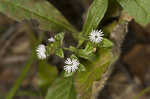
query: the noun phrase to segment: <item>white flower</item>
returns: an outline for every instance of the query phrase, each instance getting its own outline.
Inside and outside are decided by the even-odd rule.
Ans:
[[[90,33],[89,37],[90,41],[96,43],[100,43],[102,41],[104,33],[103,35],[103,32],[101,30],[97,31],[99,30],[94,30]]]
[[[46,50],[45,45],[41,44],[37,47],[36,52],[37,50],[37,55],[39,59],[45,59],[46,57]]]
[[[64,70],[69,73],[74,72],[78,69],[79,64],[80,64],[78,60],[73,58],[71,59],[72,58],[67,58],[65,62],[66,65],[64,66]]]
[[[52,37],[47,40],[50,42],[55,42],[55,39]]]

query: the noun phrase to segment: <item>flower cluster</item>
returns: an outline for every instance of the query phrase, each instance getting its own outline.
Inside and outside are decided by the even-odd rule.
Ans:
[[[50,42],[55,42],[55,39],[52,37],[47,40]]]
[[[83,65],[81,64],[80,63],[77,58],[74,58],[70,57],[72,58],[67,58],[64,63],[65,63],[64,69],[66,72],[66,73],[70,74],[68,73],[72,73],[75,72],[78,68],[79,70],[79,66]],[[89,35],[89,40],[94,43],[96,43],[96,44],[101,42],[103,38],[103,34],[104,35],[102,31],[100,30],[93,30]],[[37,47],[36,52],[37,50],[37,55],[39,59],[47,59],[45,58],[49,55],[46,55],[46,49],[45,45],[41,44]],[[59,34],[55,36],[55,38],[52,37],[48,39],[48,42],[52,44],[56,44],[54,43],[58,41],[56,40],[60,39],[61,42],[64,35],[63,34]],[[58,51],[55,52],[64,51],[62,49]],[[57,44],[61,44],[62,43],[55,43]],[[56,49],[54,50],[59,50],[57,49]],[[55,54],[58,55],[58,54],[59,53]],[[62,53],[64,52],[60,52]]]
[[[71,59],[72,58],[67,58],[65,62],[66,65],[64,66],[64,70],[68,73],[74,72],[78,69],[79,65],[80,64],[78,60],[73,58]]]
[[[102,41],[104,33],[103,35],[103,32],[100,30],[94,30],[90,33],[89,37],[90,41],[96,43],[100,43]]]
[[[46,50],[45,45],[41,44],[37,47],[36,52],[37,50],[37,55],[39,59],[45,59],[46,57]]]
[[[38,58],[41,59],[46,59],[47,55],[46,54],[46,49],[45,45],[41,44],[37,47],[37,49],[36,50]],[[50,42],[55,42],[55,39],[52,37],[47,40]]]

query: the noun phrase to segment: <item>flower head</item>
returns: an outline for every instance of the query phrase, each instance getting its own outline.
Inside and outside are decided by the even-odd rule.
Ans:
[[[55,39],[52,37],[47,40],[50,42],[55,42]]]
[[[90,33],[89,37],[90,41],[96,43],[100,43],[102,41],[104,33],[103,35],[103,32],[100,30],[94,30]]]
[[[73,58],[71,59],[72,58],[67,58],[65,62],[66,65],[64,66],[64,70],[69,73],[74,72],[78,69],[79,64],[80,64],[78,60]]]
[[[41,59],[45,59],[46,57],[46,50],[45,45],[41,44],[37,47],[37,49],[36,50],[38,58]]]

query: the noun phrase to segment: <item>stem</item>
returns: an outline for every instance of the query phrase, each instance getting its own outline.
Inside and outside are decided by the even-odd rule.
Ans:
[[[20,76],[16,81],[14,85],[11,89],[6,97],[6,99],[13,99],[14,96],[16,92],[19,88],[22,82],[27,75],[30,69],[34,59],[34,55],[32,53],[32,55],[29,59],[26,65],[23,70],[22,74]]]
[[[82,47],[82,43],[83,44],[85,40],[79,40],[77,47],[78,49],[81,45]]]

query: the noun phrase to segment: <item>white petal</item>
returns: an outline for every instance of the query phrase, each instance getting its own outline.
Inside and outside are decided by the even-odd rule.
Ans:
[[[64,66],[64,70],[69,73],[71,72],[75,72],[77,70],[80,63],[79,62],[77,59],[73,59],[67,58],[65,62],[66,65]]]
[[[103,36],[103,32],[101,30],[97,31],[99,30],[94,30],[90,33],[89,38],[89,40],[92,42],[96,43],[100,43],[102,41],[103,37],[101,36]]]
[[[72,62],[70,58],[67,58],[66,62],[65,60],[65,64],[72,64]]]
[[[50,42],[55,42],[55,39],[52,37],[47,40]]]
[[[36,50],[38,58],[41,59],[45,59],[46,57],[46,53],[45,55],[46,50],[45,45],[41,44],[37,47],[37,49]]]

